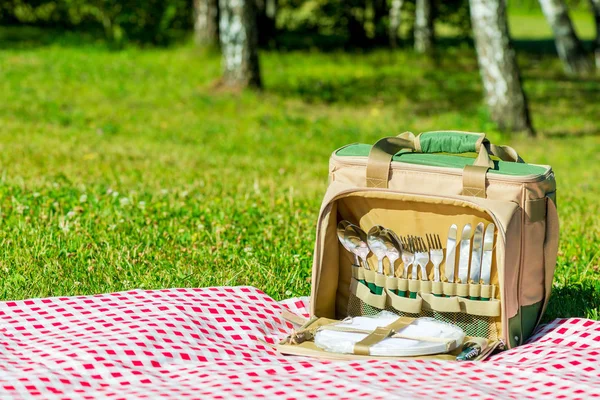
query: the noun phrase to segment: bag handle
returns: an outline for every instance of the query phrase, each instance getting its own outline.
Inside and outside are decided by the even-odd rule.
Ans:
[[[410,132],[405,132],[395,137],[388,137],[380,139],[371,149],[367,164],[366,179],[367,187],[387,188],[390,164],[394,155],[402,150],[410,150],[414,152],[427,153],[445,152],[458,154],[472,152],[477,152],[478,156],[472,166],[465,166],[463,173],[463,194],[472,196],[485,197],[485,179],[488,168],[494,168],[494,163],[490,158],[490,154],[495,155],[506,161],[515,162],[523,162],[516,151],[508,146],[494,146],[485,138],[485,134],[479,133],[456,131],[433,131],[421,133],[416,137]]]
[[[479,152],[482,144],[485,147],[489,155],[495,155],[503,161],[523,163],[524,161],[512,147],[494,145],[487,140],[484,133],[479,133],[459,131],[431,131],[421,133],[415,138],[416,144],[416,150],[423,153],[431,153],[442,152],[460,154],[460,153]]]

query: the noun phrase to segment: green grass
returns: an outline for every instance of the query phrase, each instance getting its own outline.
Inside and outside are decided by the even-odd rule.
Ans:
[[[22,46],[6,40],[0,46],[0,164],[2,168],[0,191],[0,299],[99,293],[137,288],[191,287],[214,285],[254,285],[277,299],[309,294],[315,220],[327,182],[328,157],[333,150],[349,142],[369,142],[404,130],[421,131],[448,127],[487,132],[493,141],[514,145],[529,162],[552,164],[557,174],[561,240],[554,295],[547,318],[578,315],[599,318],[600,305],[600,218],[600,180],[597,94],[600,90],[600,79],[575,80],[563,76],[559,62],[552,54],[518,53],[535,124],[543,139],[508,138],[495,130],[481,101],[481,86],[473,51],[464,47],[442,49],[438,66],[408,51],[376,51],[363,54],[300,52],[261,54],[265,92],[234,94],[214,88],[220,73],[219,55],[199,53],[189,46],[158,50],[129,48],[120,52],[109,51],[102,45],[67,45],[60,42],[38,43],[34,40]]]
[[[509,1],[509,21],[511,33],[515,38],[525,38],[529,40],[545,40],[552,39],[552,32],[550,27],[546,22],[540,7],[536,4],[534,8],[527,8]],[[582,5],[576,9],[570,9],[570,15],[576,31],[580,39],[587,40],[593,40],[596,33],[593,15],[589,9],[588,5],[584,1]]]
[[[529,6],[513,1],[509,1],[508,6],[509,26],[512,37],[518,41],[523,40],[528,41],[553,43],[551,28],[546,21],[538,2],[534,1]],[[570,8],[569,13],[579,38],[586,41],[592,41],[595,37],[596,32],[593,15],[589,10],[589,5],[585,2],[581,2],[580,6],[575,9]],[[452,37],[460,33],[459,30],[454,27],[438,22],[436,25],[436,32],[438,36],[445,37]],[[409,26],[403,26],[403,34],[407,36],[411,27]]]

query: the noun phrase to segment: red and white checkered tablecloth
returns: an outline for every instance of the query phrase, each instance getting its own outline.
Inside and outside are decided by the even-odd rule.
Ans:
[[[567,399],[600,397],[600,322],[581,319],[556,320],[542,328],[528,344],[499,354],[486,362],[400,361],[328,361],[299,357],[284,357],[260,341],[275,343],[292,329],[279,315],[284,307],[306,315],[306,299],[293,299],[278,303],[257,289],[249,287],[220,287],[199,289],[141,290],[91,296],[50,298],[0,303],[0,398],[188,398],[366,398],[371,399],[382,398],[463,398]]]

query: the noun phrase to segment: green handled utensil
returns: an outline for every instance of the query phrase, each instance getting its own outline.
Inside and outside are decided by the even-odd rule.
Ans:
[[[402,251],[402,245],[400,240],[398,236],[392,230],[388,229],[384,229],[383,234],[384,241],[386,245],[386,256],[388,259],[390,265],[388,275],[395,278],[395,262],[401,257]],[[396,295],[398,292],[396,289]]]
[[[345,235],[345,231],[348,226],[353,224],[346,220],[343,220],[338,223],[337,228],[337,235],[340,242],[344,248],[354,256],[354,266],[360,267],[361,263],[358,255],[355,251],[354,244],[350,241],[346,239]],[[366,285],[366,280],[359,280],[360,283]]]
[[[471,244],[471,224],[466,224],[463,228],[461,236],[460,246],[459,253],[459,260],[458,277],[462,285],[468,283],[469,273],[469,267]]]
[[[458,228],[456,224],[452,224],[449,229],[447,241],[446,251],[445,274],[448,283],[455,283],[455,272],[456,254],[457,240]]]
[[[493,251],[494,243],[494,238],[495,224],[490,224],[486,227],[483,242],[483,251],[481,269],[481,280],[484,285],[489,285],[491,282],[491,268]],[[481,301],[489,301],[489,298],[483,298],[482,296]]]
[[[433,264],[434,275],[433,280],[435,282],[441,282],[440,271],[440,265],[444,259],[444,255],[441,240],[438,234],[427,234],[426,236],[428,244],[430,255],[430,259]],[[434,296],[439,297],[443,295],[434,293]]]
[[[376,257],[378,262],[377,273],[382,274],[384,273],[383,260],[386,256],[387,248],[386,243],[384,237],[384,232],[385,228],[380,225],[375,225],[367,232],[367,243],[371,251]]]
[[[480,280],[481,267],[482,255],[482,245],[484,233],[484,222],[479,222],[476,227],[475,232],[473,239],[473,247],[471,255],[470,272],[470,282],[474,284],[479,284]],[[469,296],[469,300],[479,300],[479,297]]]
[[[413,239],[409,236],[403,237],[400,238],[402,243],[402,258],[404,265],[403,273],[402,277],[405,279],[409,279],[408,276],[408,272],[411,266],[413,267],[413,276],[417,277],[416,276],[415,270],[417,266],[413,264],[415,260],[415,254]],[[406,291],[398,291],[398,296],[406,297]],[[416,298],[416,293],[415,293],[413,298]]]

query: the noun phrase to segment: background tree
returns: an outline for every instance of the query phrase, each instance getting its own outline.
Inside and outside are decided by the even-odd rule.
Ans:
[[[257,10],[257,23],[259,27],[258,35],[259,45],[262,47],[269,46],[276,36],[276,22],[277,0],[256,0]]]
[[[574,29],[565,4],[563,0],[539,0],[543,12],[553,32],[557,51],[559,56],[562,61],[565,72],[572,75],[583,74],[589,73],[592,69],[592,65]]]
[[[364,1],[358,0],[349,0],[346,6],[342,5],[342,10],[343,14],[342,17],[347,23],[348,43],[349,47],[364,47],[368,45],[367,33],[365,27],[365,15],[366,5]]]
[[[209,46],[218,45],[219,39],[219,23],[218,0],[193,0],[194,8],[194,37],[197,44],[202,46],[209,45]]]
[[[416,0],[415,8],[414,39],[414,46],[416,51],[420,53],[428,53],[433,50],[434,34],[434,23],[433,25],[434,17],[433,0]]]
[[[600,70],[600,0],[590,0],[590,4],[592,8],[592,11],[594,15],[596,30],[596,35],[594,48],[595,56],[595,60],[596,68]]]
[[[403,3],[403,0],[391,0],[389,12],[389,43],[392,48],[396,48],[397,46],[399,34],[399,30],[401,19],[401,11]]]
[[[489,108],[492,120],[498,124],[499,128],[505,130],[526,132],[533,136],[534,132],[532,127],[526,98],[522,88],[520,76],[515,54],[510,44],[505,1],[501,0],[470,0],[470,11],[479,66],[484,88],[486,102]]]
[[[258,56],[258,31],[255,0],[219,0],[220,22],[220,38],[222,53],[223,77],[223,83],[228,86],[232,86],[241,88],[249,86],[259,88],[261,87],[261,81]]]

